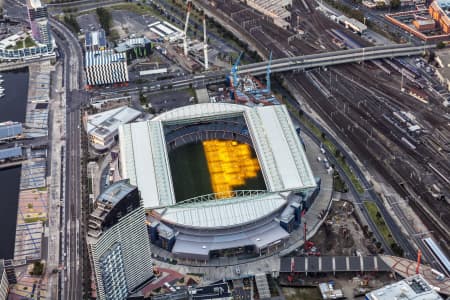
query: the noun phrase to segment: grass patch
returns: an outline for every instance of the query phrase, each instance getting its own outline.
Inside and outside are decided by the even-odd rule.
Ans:
[[[47,187],[38,187],[37,190],[40,191],[44,192],[47,191]]]
[[[334,171],[333,176],[333,186],[335,191],[339,192],[344,193],[348,192],[348,188],[344,181],[341,177],[337,171]]]
[[[396,244],[395,240],[393,239],[392,235],[383,218],[380,213],[378,208],[376,204],[372,202],[365,201],[364,204],[366,208],[369,213],[370,217],[374,222],[385,241],[390,245]]]
[[[27,223],[32,223],[40,221],[44,222],[48,219],[44,217],[31,217],[29,218],[24,218],[24,222]]]

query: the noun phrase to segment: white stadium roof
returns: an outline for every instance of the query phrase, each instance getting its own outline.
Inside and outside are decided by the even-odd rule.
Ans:
[[[285,106],[279,105],[275,106],[255,107],[224,103],[204,103],[178,108],[160,115],[149,121],[127,124],[119,128],[120,149],[122,174],[124,178],[129,178],[131,184],[138,186],[146,208],[151,208],[172,205],[176,204],[163,128],[163,124],[186,123],[191,123],[196,120],[206,120],[217,119],[230,116],[242,115],[245,119],[262,171],[269,194],[290,190],[295,191],[315,187],[316,183],[301,143]],[[167,218],[182,222],[182,217],[178,208],[171,213],[167,212]],[[198,220],[193,226],[203,225],[197,222],[211,222]],[[267,211],[272,211],[274,207],[268,204]],[[235,218],[231,217],[229,222],[234,222]],[[263,212],[255,214],[262,216]],[[232,209],[246,209],[242,207]]]
[[[235,198],[227,200],[220,200],[205,202],[200,202],[177,205],[168,208],[161,211],[161,216],[164,221],[190,227],[197,227],[214,228],[227,227],[241,225],[248,223],[254,220],[260,219],[287,203],[287,200],[277,193],[267,193],[267,194]]]

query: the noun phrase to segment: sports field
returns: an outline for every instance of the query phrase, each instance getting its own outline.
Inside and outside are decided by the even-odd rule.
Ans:
[[[170,166],[176,201],[179,202],[194,197],[207,194],[221,192],[227,192],[230,190],[262,190],[266,189],[263,177],[254,151],[247,145],[229,141],[222,141],[214,140],[214,146],[218,152],[211,152],[211,141],[188,144],[172,150],[169,154]],[[230,161],[228,153],[231,149],[239,149],[246,155],[236,156],[235,159]],[[205,146],[209,154],[205,156]],[[218,161],[213,158],[223,157]],[[215,170],[211,177],[210,171]],[[249,150],[242,150],[247,146]],[[239,176],[239,180],[235,179]]]

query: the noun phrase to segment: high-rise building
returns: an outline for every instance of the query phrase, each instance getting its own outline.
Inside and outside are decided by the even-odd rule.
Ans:
[[[136,187],[129,184],[127,180],[122,180],[111,185],[100,195],[96,201],[94,210],[89,217],[87,241],[92,268],[94,272],[98,300],[123,300],[140,289],[144,283],[148,282],[153,276],[149,236],[147,232],[145,213],[139,191]]]
[[[8,290],[9,284],[4,264],[4,260],[0,260],[0,300],[6,300],[8,297]]]
[[[39,43],[47,45],[49,50],[53,49],[53,41],[51,36],[50,31],[48,20],[48,14],[47,7],[42,5],[40,0],[27,0],[27,4],[29,20],[33,38]]]

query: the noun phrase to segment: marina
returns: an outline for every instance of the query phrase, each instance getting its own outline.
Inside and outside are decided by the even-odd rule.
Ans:
[[[2,201],[0,201],[0,225],[2,229],[2,234],[0,237],[0,242],[2,246],[0,250],[0,257],[5,258],[13,258],[14,254],[15,234],[16,220],[19,194],[21,167],[19,166],[0,170],[0,187],[3,192],[2,197]],[[9,122],[23,122],[25,119],[27,96],[28,82],[28,69],[21,69],[0,74],[2,82],[0,84],[0,115],[0,123]]]

